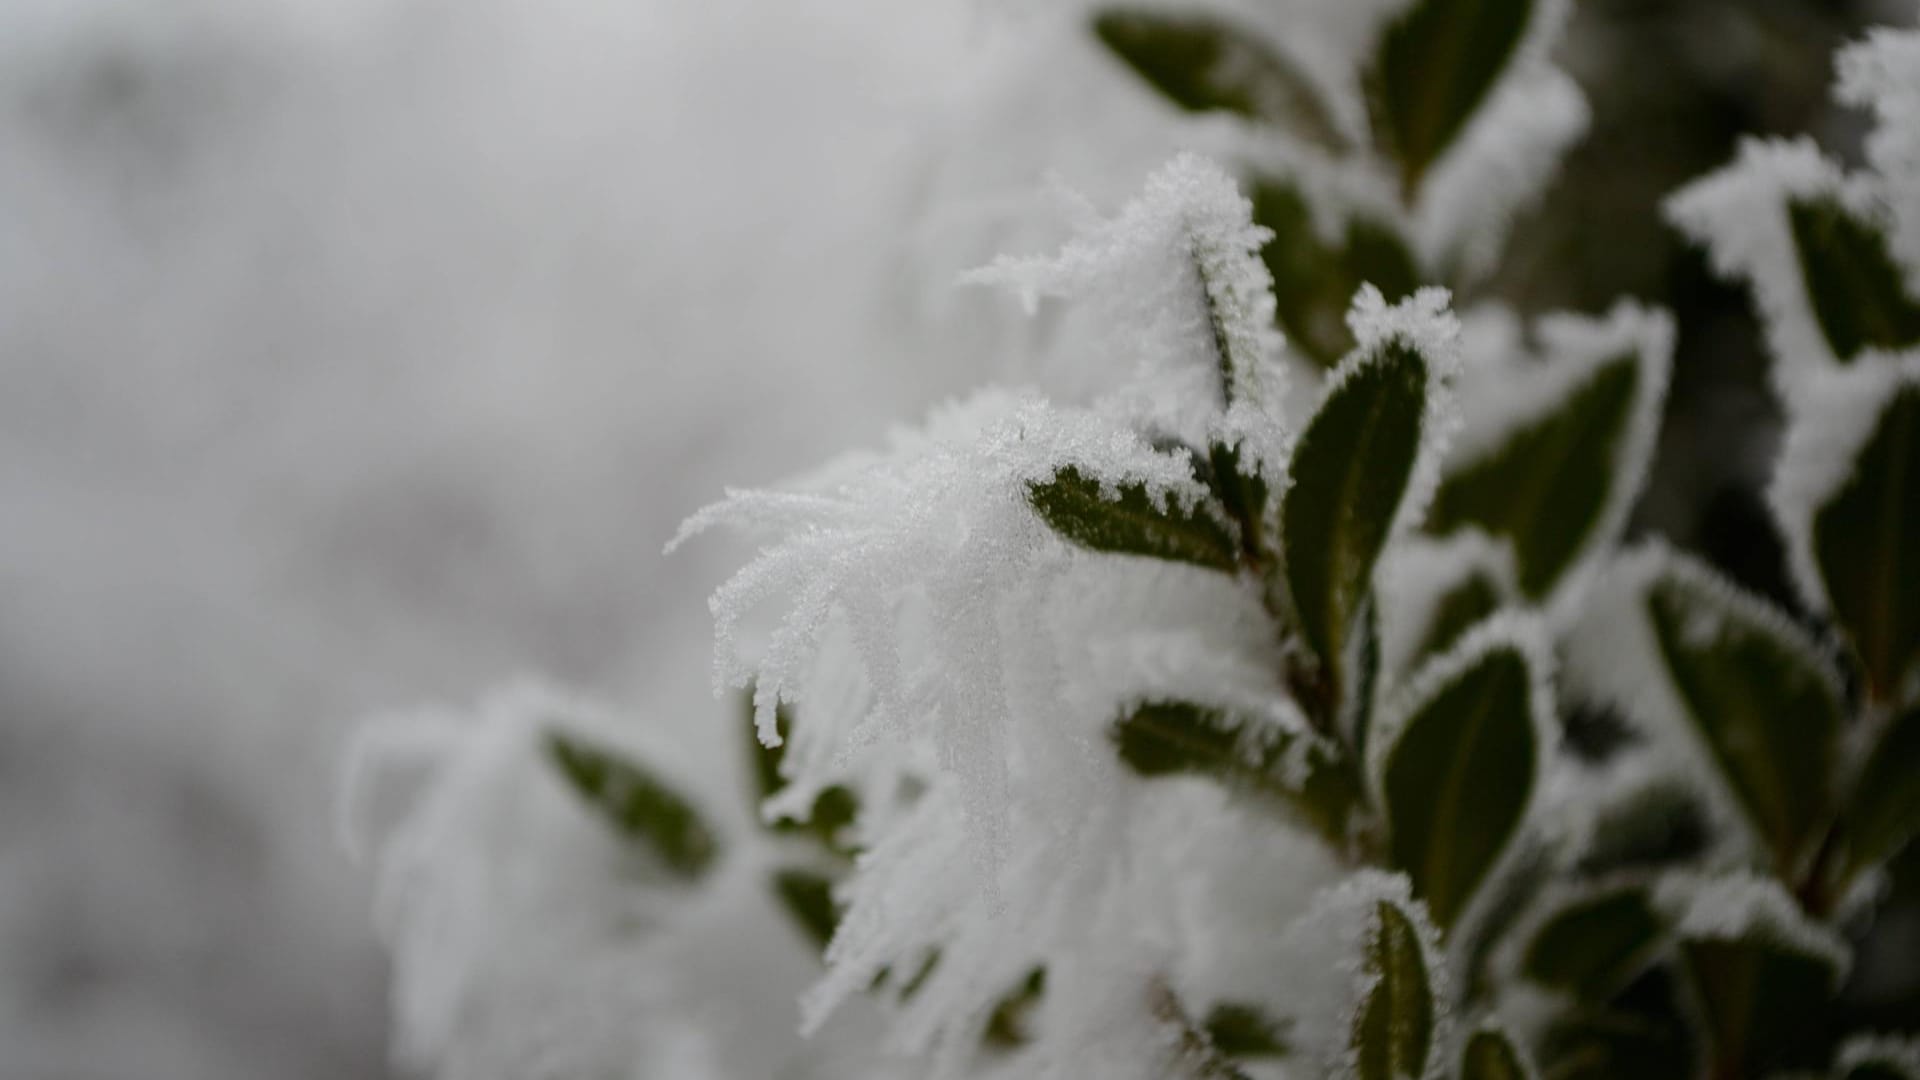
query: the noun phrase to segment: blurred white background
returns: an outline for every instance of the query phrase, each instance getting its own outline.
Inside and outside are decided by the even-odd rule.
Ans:
[[[0,0],[0,1076],[22,1080],[375,1077],[386,1073],[384,965],[370,935],[366,876],[335,847],[330,806],[342,736],[369,710],[472,697],[518,671],[549,675],[658,721],[731,738],[708,694],[705,595],[734,555],[713,544],[666,562],[658,551],[676,523],[728,483],[765,482],[861,441],[983,374],[936,358],[898,274],[932,140],[924,129],[980,28],[963,2],[699,0]]]

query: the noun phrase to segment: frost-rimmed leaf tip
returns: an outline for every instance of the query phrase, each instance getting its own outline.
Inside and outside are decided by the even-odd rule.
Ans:
[[[1009,288],[1031,312],[1043,296],[1084,301],[1099,315],[1103,340],[1115,355],[1132,361],[1138,378],[1166,375],[1184,377],[1183,386],[1196,386],[1195,374],[1215,384],[1220,406],[1245,398],[1276,406],[1285,396],[1277,361],[1284,342],[1275,327],[1272,279],[1258,252],[1273,234],[1252,224],[1250,204],[1220,167],[1196,154],[1182,153],[1149,177],[1143,192],[1111,218],[1091,223],[1052,256],[1004,256],[963,276],[962,282]]]

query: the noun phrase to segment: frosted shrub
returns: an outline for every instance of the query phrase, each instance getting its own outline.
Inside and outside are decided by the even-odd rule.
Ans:
[[[589,708],[543,692],[494,699],[479,724],[382,725],[365,742],[353,830],[380,857],[408,1060],[446,1075],[1307,1077],[1920,1077],[1920,1047],[1892,1033],[1838,1031],[1832,1007],[1889,861],[1920,826],[1920,320],[1906,267],[1920,265],[1920,38],[1887,33],[1844,53],[1842,94],[1879,112],[1870,173],[1849,176],[1805,143],[1760,143],[1671,202],[1671,218],[1757,293],[1790,426],[1771,498],[1815,631],[1661,543],[1621,544],[1648,470],[1671,365],[1671,320],[1634,304],[1520,325],[1496,305],[1453,306],[1497,260],[1501,230],[1585,121],[1578,91],[1546,62],[1562,3],[1285,4],[1302,31],[1290,40],[1238,5],[1099,8],[1087,20],[1115,63],[1178,108],[1235,125],[1234,169],[1178,155],[1111,216],[1084,209],[1078,233],[1055,253],[1002,257],[967,280],[1073,313],[1053,347],[1105,376],[983,390],[890,441],[774,491],[735,491],[688,522],[675,544],[719,526],[759,537],[759,554],[715,593],[718,687],[748,690],[760,832],[717,784]],[[797,991],[797,1013],[763,1001]]]

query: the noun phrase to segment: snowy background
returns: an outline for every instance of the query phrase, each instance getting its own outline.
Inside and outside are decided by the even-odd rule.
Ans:
[[[989,302],[946,294],[952,272],[1005,246],[1049,167],[1100,196],[1133,189],[1139,175],[1087,176],[1099,157],[1073,142],[1075,88],[1035,111],[982,84],[1032,63],[1006,4],[864,0],[0,0],[0,1076],[15,1078],[379,1077],[386,1072],[386,984],[367,914],[369,883],[335,845],[330,806],[342,736],[368,711],[427,702],[462,703],[514,673],[545,674],[720,747],[731,734],[707,693],[708,620],[701,599],[738,555],[715,544],[663,561],[658,550],[677,522],[728,484],[771,481],[1004,369],[1007,331]],[[1591,2],[1583,7],[1568,63],[1593,98],[1597,122],[1536,227],[1522,227],[1506,289],[1523,305],[1598,307],[1622,290],[1678,306],[1684,334],[1659,476],[1643,515],[1766,589],[1777,572],[1751,500],[1774,438],[1752,329],[1739,293],[1710,283],[1653,214],[1658,194],[1724,159],[1734,130],[1813,131],[1844,153],[1859,125],[1825,105],[1826,53],[1865,20],[1903,4]]]

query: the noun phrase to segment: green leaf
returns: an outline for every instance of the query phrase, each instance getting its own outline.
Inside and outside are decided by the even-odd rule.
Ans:
[[[1414,919],[1392,902],[1383,900],[1376,905],[1376,915],[1364,957],[1364,970],[1372,981],[1353,1022],[1350,1043],[1353,1053],[1354,1076],[1359,1080],[1396,1080],[1424,1077],[1433,1039],[1435,1002],[1427,958]]]
[[[1094,18],[1095,34],[1112,52],[1175,104],[1190,112],[1226,111],[1256,122],[1282,128],[1329,150],[1342,153],[1349,147],[1311,82],[1286,58],[1260,40],[1256,32],[1202,14],[1175,14],[1125,8],[1104,10]]]
[[[1882,410],[1873,433],[1854,461],[1850,476],[1838,492],[1816,511],[1812,524],[1813,553],[1836,617],[1866,675],[1869,692],[1880,702],[1893,703],[1902,683],[1920,664],[1920,387],[1907,386]]]
[[[1257,563],[1267,558],[1269,545],[1266,535],[1266,518],[1271,488],[1252,462],[1242,462],[1242,447],[1216,441],[1210,445],[1203,478],[1230,518],[1240,526],[1243,557]]]
[[[1291,1026],[1289,1021],[1269,1016],[1256,1006],[1234,1003],[1221,1003],[1210,1010],[1203,1027],[1218,1053],[1235,1058],[1256,1058],[1284,1056],[1290,1052],[1289,1037]]]
[[[1060,468],[1049,480],[1028,483],[1028,501],[1039,516],[1067,541],[1097,551],[1181,561],[1233,574],[1238,568],[1238,544],[1223,521],[1205,505],[1183,508],[1169,498],[1160,506],[1142,483],[1119,484],[1110,491],[1102,482],[1071,465]]]
[[[1507,66],[1523,36],[1532,14],[1532,0],[1419,0],[1384,30],[1369,79],[1370,101],[1375,139],[1399,161],[1404,198],[1411,204],[1428,169],[1458,137]]]
[[[1297,752],[1293,740],[1313,737],[1280,731],[1264,733],[1259,745],[1250,745],[1240,734],[1243,723],[1218,710],[1183,702],[1144,703],[1116,721],[1111,733],[1122,761],[1145,778],[1199,774],[1219,781],[1236,791],[1271,800],[1288,814],[1314,829],[1336,847],[1345,847],[1349,817],[1361,800],[1360,780],[1352,763],[1333,742],[1317,738],[1304,750],[1302,777],[1288,777],[1288,758]]]
[[[1610,804],[1601,807],[1576,869],[1589,880],[1620,872],[1670,869],[1694,863],[1708,852],[1713,838],[1708,812],[1689,782],[1678,776],[1651,781]]]
[[[1414,657],[1436,656],[1450,648],[1470,629],[1499,610],[1504,602],[1503,590],[1491,574],[1475,570],[1446,590],[1436,603],[1420,645],[1413,653]]]
[[[1440,487],[1428,518],[1430,530],[1440,535],[1470,525],[1512,541],[1520,588],[1530,599],[1543,599],[1592,538],[1615,487],[1624,481],[1616,466],[1628,432],[1641,371],[1636,355],[1629,353],[1600,364],[1589,377],[1570,386],[1560,405],[1477,458],[1453,464]]]
[[[982,1038],[988,1046],[1003,1050],[1012,1049],[1031,1041],[1031,1015],[1044,993],[1046,982],[1046,968],[1036,966],[1027,975],[1022,982],[1001,999],[990,1015]]]
[[[1464,911],[1518,829],[1534,788],[1540,740],[1535,729],[1531,663],[1514,644],[1500,643],[1487,650],[1433,692],[1407,718],[1385,756],[1382,785],[1388,820],[1390,864],[1406,871],[1440,927],[1450,927]]]
[[[1285,577],[1301,633],[1317,657],[1331,670],[1337,670],[1353,619],[1371,588],[1372,572],[1407,495],[1422,442],[1429,374],[1427,360],[1405,340],[1394,339],[1343,366],[1303,435],[1290,464],[1293,483],[1282,505],[1282,534],[1286,554]]]
[[[1278,320],[1288,342],[1326,368],[1333,368],[1356,344],[1345,319],[1355,293],[1363,283],[1374,284],[1391,303],[1413,294],[1423,279],[1402,235],[1393,226],[1357,215],[1348,222],[1344,248],[1324,243],[1316,230],[1308,203],[1294,184],[1262,178],[1252,185],[1252,220],[1274,232],[1274,237],[1262,250],[1262,258],[1273,278]]]
[[[1761,1076],[1784,1069],[1812,1067],[1820,1058],[1820,1036],[1841,974],[1831,958],[1796,948],[1779,936],[1754,934],[1739,939],[1709,938],[1682,942],[1683,965],[1693,984],[1719,1076]]]
[[[1782,875],[1794,876],[1830,822],[1830,779],[1834,770],[1842,717],[1837,687],[1825,674],[1814,645],[1781,617],[1771,617],[1760,601],[1738,594],[1701,567],[1654,581],[1646,599],[1658,644],[1687,715]]]
[[[841,913],[832,896],[833,880],[828,876],[815,870],[799,867],[789,867],[777,870],[772,880],[775,893],[798,927],[818,948],[824,950],[836,931]]]
[[[578,796],[622,836],[648,846],[662,863],[684,879],[696,879],[710,866],[718,851],[716,839],[689,802],[636,763],[627,760],[611,748],[550,728],[545,734],[546,752]]]
[[[1471,1035],[1462,1051],[1459,1080],[1531,1080],[1536,1075],[1525,1057],[1502,1031],[1484,1028]]]
[[[1920,702],[1889,721],[1862,768],[1840,820],[1839,835],[1845,853],[1843,885],[1865,870],[1876,867],[1897,855],[1920,830]]]
[[[1813,312],[1837,359],[1847,364],[1866,348],[1902,349],[1920,342],[1920,307],[1909,297],[1901,269],[1889,253],[1885,235],[1876,223],[1863,220],[1831,197],[1792,199],[1788,204],[1788,216],[1799,257],[1802,278]]]
[[[1565,991],[1584,1001],[1601,1005],[1632,982],[1655,959],[1665,943],[1664,925],[1643,885],[1629,884],[1605,889],[1577,898],[1561,907],[1541,925],[1527,945],[1522,964],[1522,974],[1537,984]]]

